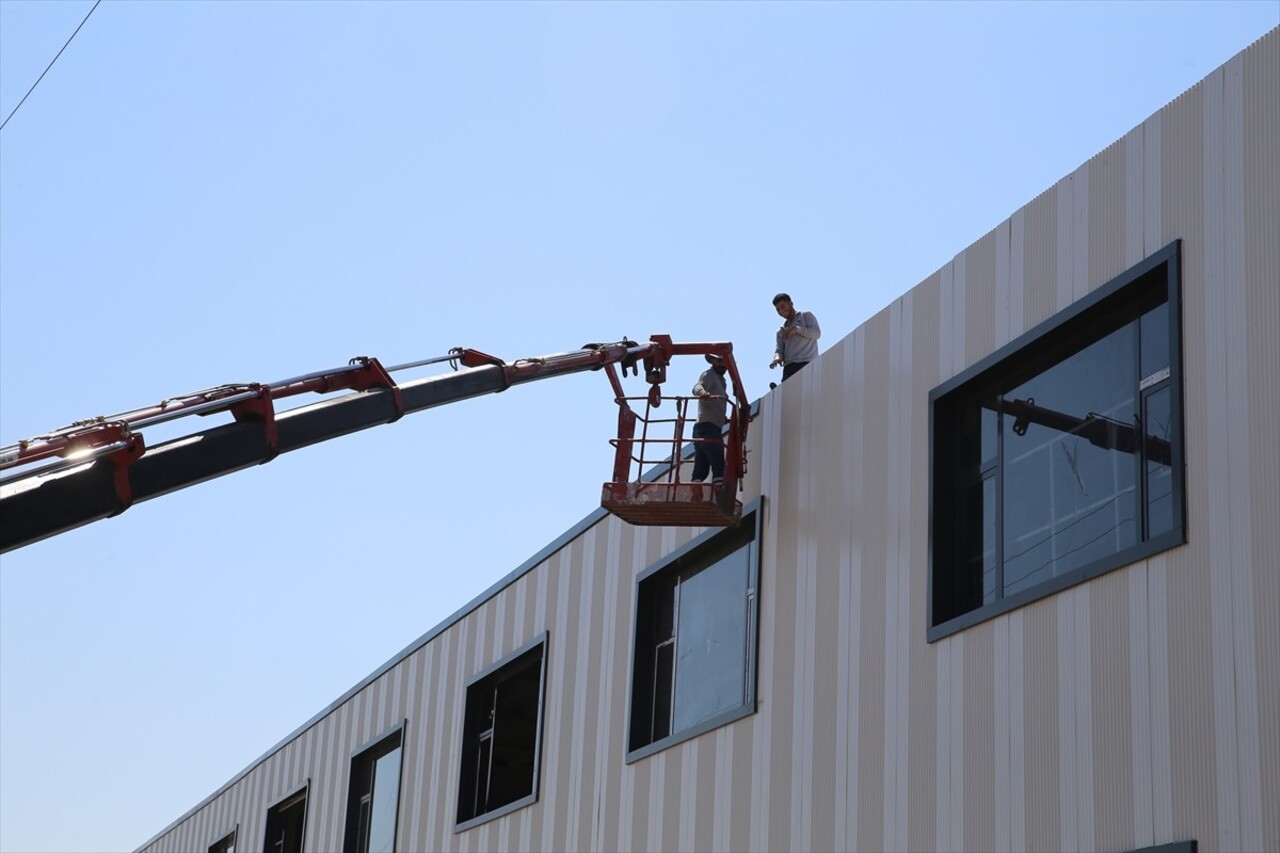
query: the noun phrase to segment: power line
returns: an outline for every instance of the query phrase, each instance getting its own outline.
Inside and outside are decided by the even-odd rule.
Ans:
[[[78,33],[102,1],[96,1],[79,25],[67,40],[62,47],[23,97],[6,118],[0,124],[1,131],[34,90]]]

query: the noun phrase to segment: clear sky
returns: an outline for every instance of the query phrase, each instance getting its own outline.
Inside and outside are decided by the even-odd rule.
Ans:
[[[625,336],[734,341],[750,396],[767,393],[778,289],[821,319],[824,351],[1027,202],[1280,22],[1279,1],[1196,3],[509,4],[104,2],[0,135],[0,442],[8,444],[72,422],[226,382],[273,381],[369,354],[395,365],[467,345],[513,360]],[[347,689],[592,511],[610,467],[615,411],[603,376],[584,373],[422,413],[169,496],[0,558],[0,850],[97,851],[135,848]],[[0,0],[0,117],[7,116],[89,9],[92,0]],[[671,387],[684,393],[699,368],[677,363]]]

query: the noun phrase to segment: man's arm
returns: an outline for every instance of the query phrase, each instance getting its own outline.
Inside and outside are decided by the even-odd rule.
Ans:
[[[802,312],[797,319],[797,323],[793,327],[794,333],[811,340],[816,341],[820,338],[821,332],[816,316],[811,312]]]

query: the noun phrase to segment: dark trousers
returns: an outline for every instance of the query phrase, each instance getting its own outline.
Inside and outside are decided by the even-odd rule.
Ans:
[[[725,466],[724,449],[721,426],[705,422],[696,422],[693,428],[693,439],[702,439],[694,443],[694,465],[691,480],[700,482],[706,479],[709,469],[715,481],[723,478]]]
[[[807,362],[795,362],[784,365],[782,377],[782,381],[786,381],[791,376],[798,372],[809,363]]]

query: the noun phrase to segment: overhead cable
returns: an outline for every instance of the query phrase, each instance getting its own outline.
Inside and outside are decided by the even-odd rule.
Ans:
[[[6,118],[0,124],[1,131],[34,90],[78,33],[102,1],[96,1],[79,25],[67,40],[62,47],[23,97]]]

